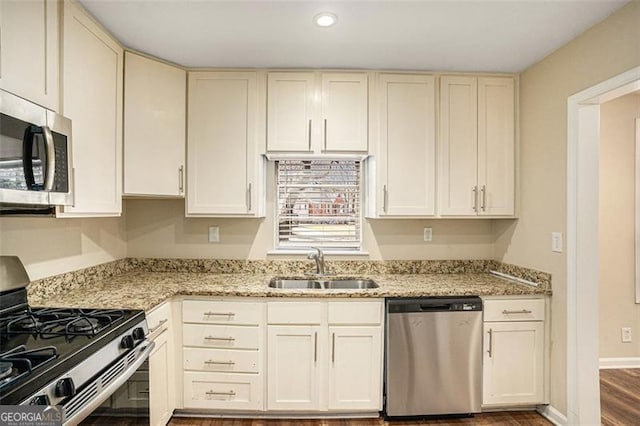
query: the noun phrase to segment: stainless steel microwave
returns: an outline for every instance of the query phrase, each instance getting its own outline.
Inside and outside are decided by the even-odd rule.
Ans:
[[[0,212],[44,209],[62,205],[72,205],[74,200],[73,195],[71,136],[71,121],[65,117],[4,91],[0,90]]]

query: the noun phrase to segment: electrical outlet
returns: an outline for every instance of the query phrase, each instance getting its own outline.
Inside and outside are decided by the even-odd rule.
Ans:
[[[208,241],[211,243],[217,243],[220,241],[219,238],[219,227],[217,226],[210,226],[209,228],[208,237]]]
[[[423,237],[425,242],[431,242],[432,240],[432,228],[425,227],[423,231]]]
[[[622,342],[624,343],[628,343],[632,342],[632,334],[631,327],[623,327],[621,328]]]
[[[552,232],[551,237],[551,251],[554,252],[562,253],[563,249],[563,238],[562,233],[558,232]]]

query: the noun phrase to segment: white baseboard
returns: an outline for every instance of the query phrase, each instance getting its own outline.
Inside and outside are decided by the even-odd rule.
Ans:
[[[539,406],[537,410],[540,414],[546,418],[556,426],[568,426],[568,420],[566,416],[559,411],[554,407],[550,405],[546,405],[544,406]]]
[[[640,368],[640,357],[626,357],[622,358],[599,358],[599,369],[610,369],[633,368]]]

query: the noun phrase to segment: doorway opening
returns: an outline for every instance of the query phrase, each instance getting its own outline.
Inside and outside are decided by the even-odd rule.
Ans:
[[[568,424],[600,424],[598,289],[599,284],[598,261],[598,210],[600,109],[601,104],[640,89],[640,66],[575,94],[568,99],[567,186],[567,404],[568,408],[567,419]]]

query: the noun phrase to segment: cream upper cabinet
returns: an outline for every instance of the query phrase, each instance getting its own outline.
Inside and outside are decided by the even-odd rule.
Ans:
[[[55,0],[32,0],[30,1],[0,1],[0,88],[55,111],[59,111],[59,2]]]
[[[513,77],[442,76],[440,83],[440,115],[438,213],[442,216],[512,216],[515,212],[515,145],[514,84]]]
[[[126,51],[124,59],[124,195],[163,196],[179,197],[184,195],[184,176],[186,125],[186,72],[180,68]]]
[[[189,72],[188,77],[188,130],[187,153],[187,183],[186,210],[187,216],[234,216],[257,217],[263,215],[261,188],[264,182],[261,170],[262,163],[257,147],[258,127],[263,128],[259,122],[261,116],[258,112],[258,74],[254,72]]]
[[[62,113],[72,120],[72,135],[74,171],[73,176],[75,206],[61,208],[59,216],[117,216],[121,215],[122,173],[122,134],[123,48],[75,2],[64,2],[63,44]]]
[[[296,152],[308,152],[312,150],[312,133],[313,129],[315,78],[313,73],[299,73],[276,72],[268,74],[267,95],[268,102],[267,109],[268,113],[267,132],[267,151]]]
[[[312,152],[316,153],[331,152],[366,152],[368,148],[368,77],[366,73],[308,72],[270,72],[268,76],[267,93],[267,152]]]
[[[322,133],[323,137],[322,144],[322,151],[332,152],[345,151],[368,151],[368,98],[367,75],[363,73],[322,73],[321,78],[321,99]]]
[[[480,189],[480,215],[495,216],[505,215],[509,216],[515,214],[515,125],[514,102],[514,82],[512,78],[494,78],[484,77],[478,79],[478,185]]]
[[[378,76],[378,103],[377,116],[379,127],[379,143],[377,159],[377,176],[372,178],[377,180],[376,195],[378,216],[403,217],[418,217],[433,216],[435,211],[435,78],[430,75],[391,74],[383,73]]]

